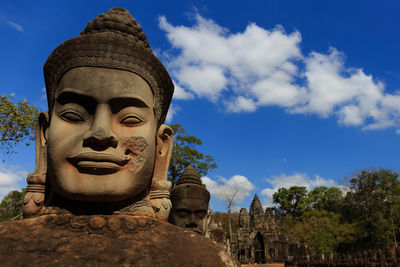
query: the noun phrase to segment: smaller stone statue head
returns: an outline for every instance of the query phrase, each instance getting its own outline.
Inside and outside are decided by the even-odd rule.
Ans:
[[[180,227],[192,230],[204,236],[207,230],[208,212],[208,206],[210,198],[210,194],[206,188],[202,184],[200,176],[193,167],[189,166],[184,171],[178,181],[176,186],[171,191],[172,208],[169,219],[171,223]]]
[[[265,220],[266,232],[272,233],[276,233],[275,220],[273,212],[273,208],[269,207],[265,209]]]
[[[239,227],[241,228],[248,229],[249,227],[249,216],[246,208],[241,208],[239,215]]]

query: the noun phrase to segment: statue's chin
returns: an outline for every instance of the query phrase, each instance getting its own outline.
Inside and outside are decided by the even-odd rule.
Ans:
[[[95,192],[94,192],[72,193],[63,191],[55,191],[56,193],[64,198],[76,201],[84,202],[88,202],[109,203],[123,201],[134,197],[136,195],[115,195],[117,194],[107,195]]]
[[[82,172],[75,170],[66,170],[68,171],[54,173],[50,179],[52,180],[52,187],[57,194],[65,198],[78,201],[93,202],[113,202],[126,200],[137,196],[148,188],[153,173],[140,172],[136,173],[129,172],[129,170],[120,170],[116,172],[109,169],[97,169],[93,172],[89,168]]]

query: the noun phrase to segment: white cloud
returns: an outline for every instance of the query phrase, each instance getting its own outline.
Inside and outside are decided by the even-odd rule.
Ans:
[[[335,187],[339,188],[342,192],[342,195],[345,196],[347,192],[353,191],[350,189],[350,187],[343,185],[336,185]]]
[[[220,92],[225,88],[227,81],[223,73],[222,69],[216,66],[186,66],[181,68],[175,72],[179,79],[180,84],[185,87],[194,92],[199,96],[203,96],[210,99],[211,101],[215,101],[219,96]]]
[[[276,192],[281,188],[289,188],[293,186],[304,186],[309,190],[313,188],[321,186],[325,186],[330,187],[335,186],[335,182],[331,179],[327,179],[322,177],[318,175],[315,175],[314,178],[310,178],[306,173],[295,173],[291,175],[283,174],[276,176],[272,176],[266,179],[270,186],[271,187],[266,188],[261,191],[261,195],[266,197],[263,202],[263,206],[271,206],[273,202],[272,201],[272,195]]]
[[[2,164],[0,164],[0,200],[10,192],[10,191],[15,190],[20,190],[19,182],[25,179],[27,174],[27,172],[15,166],[6,166]]]
[[[13,21],[9,20],[8,22],[7,20],[7,24],[15,29],[20,32],[23,32],[23,28],[22,26],[18,24]]]
[[[301,39],[299,32],[286,34],[282,27],[278,26],[271,31],[259,27],[253,23],[248,26],[243,33],[232,34],[226,29],[218,25],[212,20],[195,15],[196,25],[191,28],[183,26],[173,26],[162,16],[159,21],[160,28],[167,32],[167,37],[173,46],[181,52],[177,57],[173,57],[169,62],[169,66],[178,84],[197,95],[214,101],[220,97],[223,91],[232,88],[240,95],[239,104],[243,102],[244,97],[249,98],[260,98],[260,103],[267,102],[278,103],[283,102],[282,98],[289,97],[291,102],[293,100],[287,91],[293,91],[291,87],[286,88],[285,85],[290,85],[293,76],[297,71],[297,66],[291,62],[302,57],[298,45]],[[268,93],[263,90],[261,83],[269,83],[266,90],[275,85],[283,86],[283,93],[277,93],[277,100],[273,99]]]
[[[390,127],[400,123],[400,95],[385,94],[383,83],[374,81],[371,75],[366,75],[362,69],[349,68],[345,68],[343,60],[344,56],[332,47],[327,55],[314,52],[305,60],[306,67],[305,76],[307,79],[307,101],[304,105],[295,107],[291,110],[294,112],[307,113],[313,113],[323,117],[327,117],[333,115],[337,115],[340,123],[347,126],[362,126],[364,130],[381,129]]]
[[[187,100],[192,99],[194,98],[193,94],[187,91],[180,86],[175,82],[174,83],[174,91],[173,98],[176,99]]]
[[[47,96],[46,87],[42,87],[44,88],[41,88],[41,95],[40,99],[41,101],[45,101],[47,100]]]
[[[218,182],[208,177],[202,177],[202,180],[208,190],[211,194],[211,195],[216,197],[223,201],[227,201],[227,197],[231,198],[234,196],[232,203],[235,207],[242,202],[245,197],[249,196],[251,191],[256,187],[244,176],[240,175],[235,175],[228,179],[221,177]]]
[[[237,96],[233,101],[229,102],[226,103],[228,110],[232,112],[252,112],[256,110],[257,106],[257,105],[253,100],[242,96]]]
[[[173,118],[176,114],[179,109],[179,106],[174,105],[176,104],[171,104],[168,110],[168,111],[165,122],[167,123],[171,123],[171,122]]]
[[[279,106],[292,113],[314,114],[324,118],[335,116],[340,124],[347,126],[357,126],[365,130],[381,129],[400,126],[400,94],[385,94],[385,86],[359,68],[350,68],[345,66],[344,55],[332,47],[327,53],[312,52],[305,57],[300,50],[301,36],[299,32],[286,33],[281,25],[269,30],[260,27],[251,22],[243,32],[233,33],[217,24],[213,20],[204,18],[197,13],[193,27],[172,26],[163,15],[159,19],[159,25],[165,32],[173,48],[174,55],[166,55],[166,61],[177,86],[176,99],[192,99],[196,97],[204,97],[215,103],[223,102],[229,112],[253,112],[263,106]]]

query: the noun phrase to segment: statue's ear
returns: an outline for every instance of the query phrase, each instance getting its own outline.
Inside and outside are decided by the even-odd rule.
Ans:
[[[49,114],[46,110],[46,112],[41,112],[39,116],[38,121],[37,137],[40,136],[40,140],[36,140],[39,141],[40,141],[41,145],[45,146],[47,141],[47,131],[49,124]]]
[[[150,190],[150,202],[154,210],[155,214],[158,218],[163,220],[167,220],[172,206],[171,202],[169,198],[170,194],[171,183],[167,179],[169,164],[173,148],[173,142],[174,136],[173,131],[170,127],[165,125],[161,125],[157,133],[156,161],[152,180]]]
[[[156,182],[161,183],[168,178],[167,176],[170,159],[172,152],[173,146],[174,134],[172,128],[164,124],[159,127],[157,134],[156,160],[153,178],[153,183]]]
[[[47,154],[46,148],[47,144],[47,131],[49,124],[49,116],[48,112],[41,112],[38,119],[38,124],[36,132],[36,138],[35,142],[36,148],[36,168],[35,172],[39,172],[42,173],[46,172],[47,168],[46,169],[47,162],[46,158]]]
[[[46,135],[49,123],[49,117],[48,112],[42,112],[39,116],[36,131],[35,146],[36,144],[36,163],[35,172],[28,174],[26,179],[27,183],[26,194],[24,198],[24,204],[22,210],[24,218],[28,218],[38,216],[44,205],[46,185],[47,159]]]
[[[208,206],[207,215],[207,228],[210,223],[211,221],[211,208],[212,207]]]

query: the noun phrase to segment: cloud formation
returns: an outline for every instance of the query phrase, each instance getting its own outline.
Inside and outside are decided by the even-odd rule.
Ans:
[[[27,174],[27,172],[23,170],[21,170],[17,167],[13,166],[7,166],[0,164],[0,200],[5,196],[11,191],[14,190],[20,190],[19,182],[25,179]]]
[[[302,40],[300,32],[286,33],[281,25],[269,30],[262,28],[251,22],[243,32],[233,33],[217,24],[212,20],[195,14],[195,24],[191,27],[171,25],[163,15],[159,19],[159,27],[166,32],[167,38],[171,44],[173,56],[167,56],[167,63],[177,87],[175,99],[192,99],[196,97],[206,98],[215,103],[222,102],[229,112],[253,112],[264,106],[278,106],[290,113],[312,114],[325,118],[334,115],[340,124],[347,126],[357,126],[365,130],[381,129],[400,126],[400,93],[391,94],[385,93],[385,86],[359,68],[349,68],[345,66],[343,54],[331,47],[327,53],[312,52],[304,57],[300,48]]]
[[[289,188],[293,186],[304,186],[309,190],[321,186],[325,186],[330,187],[335,186],[335,182],[331,179],[327,179],[322,177],[318,175],[315,175],[314,178],[310,178],[307,173],[295,173],[291,175],[283,174],[278,175],[280,176],[272,176],[266,180],[270,185],[270,187],[263,189],[260,194],[266,198],[262,201],[264,206],[271,206],[273,203],[272,198],[273,194],[281,188]]]
[[[194,98],[194,95],[191,93],[187,91],[180,86],[175,82],[174,83],[174,93],[173,98],[176,99],[185,100],[189,100]]]
[[[249,181],[247,177],[240,175],[235,175],[228,179],[221,177],[218,182],[208,177],[202,177],[202,180],[211,195],[216,197],[221,200],[225,202],[229,198],[233,199],[232,203],[233,207],[231,208],[237,208],[237,205],[241,203],[245,197],[249,196],[251,191],[255,189],[255,186]]]
[[[176,114],[179,109],[179,106],[175,105],[176,104],[171,104],[168,110],[168,111],[165,122],[167,123],[171,123],[175,114]]]
[[[20,25],[14,22],[14,21],[9,20],[8,19],[7,24],[12,27],[16,30],[20,32],[23,32],[23,27]]]

